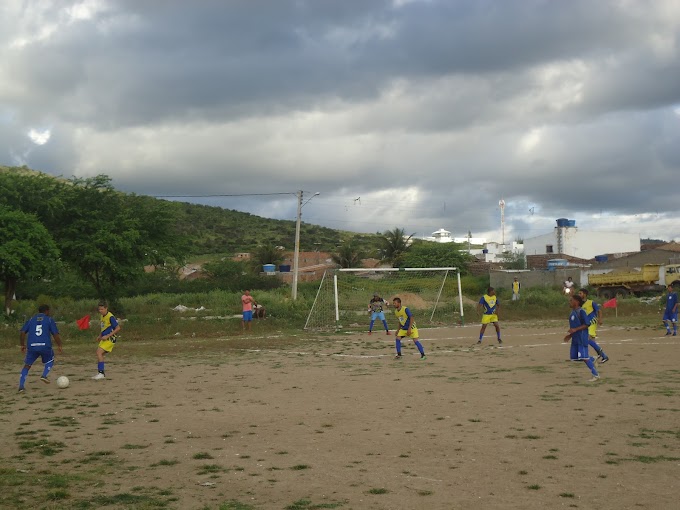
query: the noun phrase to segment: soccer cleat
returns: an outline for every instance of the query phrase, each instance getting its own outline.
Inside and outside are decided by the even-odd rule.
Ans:
[[[93,380],[101,380],[105,379],[105,374],[101,373],[99,373],[92,377]]]
[[[386,331],[386,335],[390,335],[390,333],[387,329]]]
[[[589,382],[595,382],[599,380],[599,376],[593,376],[592,378],[587,381]]]
[[[47,377],[43,376],[41,376],[40,379],[43,383],[48,384],[50,383],[49,379]]]
[[[372,331],[370,331],[369,330],[368,335],[371,335],[372,333]]]
[[[480,344],[482,344],[482,340],[478,340],[477,342],[478,346]]]
[[[499,337],[498,342],[499,345],[503,343],[501,339]]]
[[[422,354],[420,358],[422,360],[423,360],[427,359],[425,354]]]
[[[19,389],[18,387],[18,393],[20,394],[25,393],[25,389],[24,387],[20,387]]]
[[[396,356],[395,354],[395,359],[401,359],[402,357],[402,355],[401,354],[397,354]]]
[[[609,357],[603,354],[600,358],[600,363],[604,364],[605,363],[609,361]]]
[[[664,335],[666,336],[670,336],[672,334],[670,330],[667,330],[666,334]]]

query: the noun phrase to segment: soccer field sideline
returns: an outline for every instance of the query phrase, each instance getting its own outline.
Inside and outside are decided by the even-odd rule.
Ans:
[[[499,346],[491,338],[486,341],[488,345],[477,346],[476,342],[469,346],[464,346],[454,349],[440,349],[436,351],[427,353],[428,357],[439,354],[451,354],[463,352],[472,352],[491,349],[506,350],[520,348],[559,347],[564,348],[570,344],[561,341],[557,342],[532,344],[509,344],[505,342]],[[273,353],[293,355],[305,355],[348,358],[365,359],[393,357],[393,352],[381,354],[349,354],[333,352],[332,353],[315,351],[285,351],[273,349],[252,349],[244,348],[239,351],[257,353]],[[599,337],[597,342],[601,345],[624,345],[634,341],[638,345],[676,345],[675,341],[669,340],[667,342],[651,341],[657,339],[666,339],[664,335],[656,337],[649,337],[649,341],[632,338],[620,338],[608,341],[602,341]],[[446,337],[426,338],[419,339],[424,343],[436,342],[444,340],[470,340],[469,336],[450,336]],[[559,332],[544,332],[538,333],[521,335],[521,337],[552,336],[564,336]],[[391,338],[373,338],[374,341],[388,345],[393,345],[395,340]],[[352,343],[359,343],[365,340],[351,339]],[[347,339],[339,339],[333,341],[346,343]],[[254,338],[273,338],[268,336]]]

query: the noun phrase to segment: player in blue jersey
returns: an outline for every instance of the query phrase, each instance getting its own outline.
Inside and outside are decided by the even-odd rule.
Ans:
[[[482,320],[482,324],[477,344],[481,344],[487,325],[491,323],[493,324],[496,330],[498,344],[502,344],[500,329],[498,321],[498,310],[500,306],[500,301],[498,300],[493,287],[488,287],[486,294],[482,296],[477,305],[477,312],[483,309]]]
[[[117,333],[120,331],[121,327],[117,319],[108,309],[108,305],[105,301],[98,304],[98,310],[101,316],[100,325],[100,334],[97,338],[98,346],[96,353],[98,362],[97,368],[99,372],[91,379],[98,380],[105,379],[105,355],[111,352],[117,340]]]
[[[578,291],[578,295],[581,297],[583,302],[582,307],[587,315],[589,327],[588,328],[588,344],[597,352],[599,362],[604,363],[608,362],[609,358],[600,346],[595,340],[597,337],[597,325],[602,323],[602,311],[600,306],[592,300],[588,298],[588,289],[583,288]]]
[[[388,302],[381,297],[378,293],[375,293],[369,303],[368,307],[368,311],[371,317],[370,321],[368,334],[371,335],[374,323],[376,319],[380,319],[382,322],[385,329],[387,335],[389,335],[389,330],[388,326],[383,309],[383,306],[389,306]]]
[[[666,300],[666,305],[663,317],[663,323],[667,330],[666,335],[671,335],[671,330],[669,324],[670,322],[673,327],[672,335],[677,337],[678,309],[678,296],[672,285],[668,285],[667,290],[668,292]]]
[[[401,339],[407,337],[411,338],[416,346],[421,355],[421,360],[427,359],[422,345],[419,340],[419,335],[415,320],[410,310],[406,307],[402,307],[401,300],[398,296],[393,299],[393,304],[395,309],[395,313],[400,325],[395,332],[396,348],[396,358],[401,360]]]
[[[599,380],[599,375],[595,367],[594,358],[590,357],[588,351],[588,331],[589,323],[587,313],[581,308],[583,304],[583,298],[578,294],[571,296],[569,302],[572,311],[569,317],[569,329],[567,334],[564,338],[564,342],[571,341],[570,357],[571,361],[584,361],[592,373],[592,378],[588,381],[593,382]]]
[[[40,380],[47,384],[49,383],[49,375],[54,363],[54,353],[52,345],[52,339],[53,337],[60,354],[62,353],[62,343],[56,323],[52,318],[49,305],[43,304],[38,309],[39,313],[30,318],[23,326],[20,331],[20,344],[22,353],[25,353],[24,367],[21,371],[19,386],[20,393],[25,391],[25,382],[30,369],[33,363],[40,357],[44,367]]]

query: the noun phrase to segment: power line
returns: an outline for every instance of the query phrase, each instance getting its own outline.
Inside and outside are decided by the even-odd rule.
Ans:
[[[148,195],[156,198],[199,198],[222,197],[236,197],[259,196],[289,195],[296,195],[296,192],[280,192],[276,193],[253,193],[231,194],[213,194],[191,195]]]

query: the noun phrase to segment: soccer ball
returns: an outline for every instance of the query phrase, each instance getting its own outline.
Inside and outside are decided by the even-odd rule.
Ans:
[[[68,387],[70,382],[67,376],[61,376],[57,378],[56,383],[57,387],[63,389]]]

